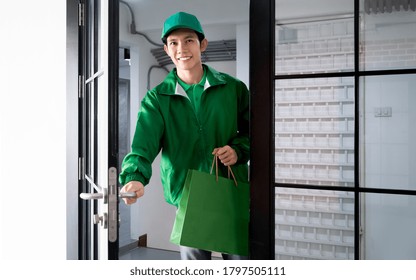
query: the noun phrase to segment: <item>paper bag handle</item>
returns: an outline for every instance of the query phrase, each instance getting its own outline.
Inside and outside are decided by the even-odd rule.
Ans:
[[[215,172],[216,174],[216,181],[218,181],[218,157],[216,154],[213,159],[212,165],[210,173],[212,174],[213,168],[215,163],[216,170]],[[235,184],[235,186],[238,186],[238,184],[233,172],[231,166],[227,166],[228,168],[228,177],[230,180],[230,174],[231,174]]]

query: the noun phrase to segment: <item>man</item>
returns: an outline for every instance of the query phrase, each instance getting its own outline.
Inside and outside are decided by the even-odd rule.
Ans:
[[[135,203],[144,193],[144,186],[148,183],[152,173],[151,164],[161,150],[161,177],[166,201],[177,207],[181,198],[184,183],[189,168],[210,173],[213,155],[217,155],[223,166],[220,175],[227,175],[227,166],[233,166],[233,171],[237,180],[248,182],[249,136],[249,93],[244,83],[229,75],[221,73],[202,63],[200,54],[206,50],[208,42],[196,16],[179,11],[165,20],[161,38],[164,43],[164,50],[176,66],[167,76],[163,82],[147,93],[141,104],[131,151],[123,161],[120,182],[123,186],[121,192],[136,192],[137,197],[124,199],[126,204]],[[210,259],[212,252],[181,246],[180,250],[182,259]],[[242,259],[246,257],[222,254],[224,259]]]

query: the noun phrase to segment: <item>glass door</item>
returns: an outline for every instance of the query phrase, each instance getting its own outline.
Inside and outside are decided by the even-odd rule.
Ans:
[[[80,197],[79,204],[79,259],[118,259],[118,193],[117,180],[118,128],[117,122],[118,114],[118,63],[118,0],[86,0],[79,2],[79,31],[80,37],[79,86],[79,188]]]

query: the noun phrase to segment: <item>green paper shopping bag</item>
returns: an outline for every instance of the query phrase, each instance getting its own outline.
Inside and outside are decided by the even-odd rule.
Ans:
[[[189,170],[185,182],[182,198],[179,204],[171,236],[171,242],[175,244],[228,254],[244,255],[247,256],[249,252],[248,245],[249,207],[249,198],[250,194],[249,183],[241,182],[237,182],[230,168],[229,169],[234,179],[230,179],[218,176],[218,170],[215,175],[194,170]]]

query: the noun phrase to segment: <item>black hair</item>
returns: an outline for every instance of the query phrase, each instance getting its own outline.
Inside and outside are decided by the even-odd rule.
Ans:
[[[198,37],[198,39],[201,43],[202,41],[205,37],[204,34],[201,33],[193,30],[197,35]],[[167,34],[162,38],[162,42],[166,45],[167,45],[167,38],[174,30],[172,31]]]

